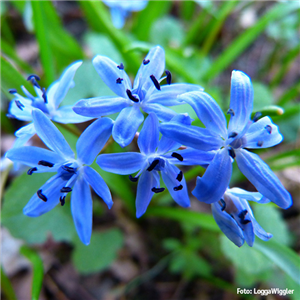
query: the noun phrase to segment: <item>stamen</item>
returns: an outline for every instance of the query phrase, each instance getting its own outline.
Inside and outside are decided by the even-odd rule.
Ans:
[[[29,81],[33,79],[38,80],[36,81],[40,81],[40,77],[39,76],[35,74],[32,74],[27,77],[27,81]]]
[[[47,99],[46,90],[45,88],[42,88],[42,93],[43,91],[42,98],[44,99],[44,103],[48,103]]]
[[[131,175],[129,175],[129,180],[133,182],[137,182],[139,178],[139,175],[138,177],[134,177]]]
[[[262,115],[262,113],[260,112],[256,112],[253,118],[253,122],[257,122]]]
[[[156,166],[159,162],[159,159],[155,159],[147,169],[147,171],[152,171]]]
[[[268,132],[270,135],[272,132],[272,127],[270,125],[266,125],[265,128]]]
[[[66,196],[61,196],[60,199],[61,206],[64,206],[65,202],[65,200]]]
[[[224,211],[226,207],[226,204],[224,200],[222,199],[220,199],[221,205],[222,203],[221,211]]]
[[[238,216],[240,219],[241,224],[243,224],[243,225],[247,224],[251,222],[250,220],[245,220],[246,214],[247,216],[248,211],[246,209],[242,211],[238,214]]]
[[[145,65],[146,65],[151,61],[149,59],[145,60],[144,58],[143,63]]]
[[[72,190],[72,188],[68,187],[63,187],[60,191],[60,192],[65,193],[71,192]]]
[[[63,168],[61,169],[63,169],[68,172],[71,173],[76,173],[76,168],[70,167],[65,165],[61,167]]]
[[[230,114],[232,116],[236,115],[235,114],[232,108],[229,108],[227,112],[227,114]]]
[[[237,136],[239,134],[236,132],[231,132],[228,136],[228,138],[233,138]]]
[[[11,94],[13,94],[17,93],[17,90],[16,89],[10,89],[7,91]]]
[[[9,118],[16,118],[16,116],[12,114],[9,113],[5,115]]]
[[[38,165],[46,166],[51,168],[52,167],[55,165],[53,163],[42,160],[38,162]]]
[[[157,80],[154,75],[150,75],[150,77],[155,86],[157,90],[161,90],[159,82]]]
[[[167,76],[166,80],[168,85],[170,85],[172,80],[172,76],[170,71],[166,70],[165,71],[165,72]]]
[[[236,156],[234,151],[233,148],[229,147],[228,150],[230,156],[234,159],[235,157]]]
[[[47,197],[43,194],[42,193],[42,189],[39,189],[37,192],[37,196],[42,200],[45,202],[47,202]]]
[[[176,179],[177,180],[180,182],[182,180],[183,176],[183,172],[181,171],[180,171],[177,176]]]
[[[139,102],[139,99],[132,95],[131,91],[128,89],[127,88],[126,92],[129,99],[136,103]]]
[[[121,64],[116,67],[120,69],[120,70],[124,70],[124,66],[123,63],[119,63]]]
[[[121,84],[123,80],[123,78],[117,78],[116,81],[117,84]]]
[[[261,147],[263,145],[263,141],[258,141],[257,144],[257,146]]]
[[[179,154],[175,152],[174,151],[171,155],[171,156],[176,158],[180,161],[183,161],[183,157]]]
[[[25,107],[19,100],[15,100],[15,103],[19,109],[23,111],[23,107]]]
[[[160,193],[164,191],[166,189],[164,188],[157,188],[153,187],[151,190],[155,193]]]
[[[37,82],[37,79],[39,82],[40,78],[36,75],[29,75],[27,79],[29,81],[35,86],[41,90],[41,88]]]
[[[37,171],[37,168],[35,167],[31,168],[27,171],[27,173],[28,175],[32,175],[33,172]]]
[[[178,191],[183,189],[183,186],[181,185],[178,186],[173,188],[174,191]]]

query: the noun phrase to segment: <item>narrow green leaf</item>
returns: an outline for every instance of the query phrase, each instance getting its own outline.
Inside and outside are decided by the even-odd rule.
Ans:
[[[13,289],[13,287],[9,279],[5,273],[2,267],[1,268],[1,288],[2,292],[7,300],[17,300],[17,298]]]
[[[267,242],[264,242],[258,239],[254,242],[254,248],[258,250],[266,256],[270,260],[291,277],[296,283],[300,285],[300,259],[298,255],[292,250],[286,246],[281,243],[271,240]]]
[[[278,105],[282,106],[283,105],[293,100],[295,100],[300,93],[300,81],[299,81],[292,87],[287,90],[287,92],[282,95],[278,101]]]
[[[32,300],[38,300],[42,286],[44,274],[44,269],[42,260],[39,255],[35,251],[28,247],[23,245],[20,249],[20,253],[26,257],[31,263],[33,268],[32,291]]]

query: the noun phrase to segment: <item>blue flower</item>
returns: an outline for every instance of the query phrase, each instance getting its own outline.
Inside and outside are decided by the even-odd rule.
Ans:
[[[73,79],[76,71],[83,62],[79,61],[72,64],[66,69],[59,80],[54,82],[47,90],[40,87],[38,83],[39,77],[35,75],[31,75],[27,78],[33,83],[37,97],[33,97],[23,85],[21,88],[26,97],[21,96],[15,89],[10,90],[10,93],[14,95],[15,97],[10,104],[8,116],[24,121],[32,121],[32,115],[31,113],[33,109],[37,108],[44,112],[47,117],[58,123],[79,123],[87,121],[92,118],[89,118],[77,115],[72,109],[72,105],[60,107],[59,106],[70,88],[74,86]],[[15,134],[18,138],[13,147],[23,146],[36,132],[32,122],[16,131]]]
[[[182,172],[174,164],[189,165],[197,164],[206,165],[211,161],[214,156],[214,152],[209,152],[189,149],[176,151],[181,145],[163,136],[159,141],[159,124],[158,119],[155,114],[151,113],[147,118],[141,131],[138,138],[138,145],[140,152],[134,152],[110,154],[103,154],[98,156],[97,161],[100,167],[106,171],[119,174],[126,175],[138,172],[135,177],[129,176],[130,181],[138,181],[136,200],[136,216],[139,217],[144,214],[154,194],[161,192],[165,189],[160,187],[160,180],[159,171],[164,182],[174,200],[181,206],[186,207],[190,206],[186,183]],[[185,124],[190,124],[191,120],[187,115],[183,114],[174,117],[173,121]]]
[[[130,12],[138,11],[143,10],[146,6],[148,2],[148,1],[137,0],[135,1],[127,1],[103,0],[103,1],[106,5],[110,7],[110,10],[113,23],[114,26],[119,29],[123,27],[125,23],[126,18],[130,15]]]
[[[261,203],[266,203],[270,201],[257,192],[248,192],[239,188],[233,188],[227,190],[221,200],[212,204],[212,211],[214,219],[224,234],[235,244],[240,248],[244,243],[245,240],[249,246],[253,246],[255,235],[265,241],[269,240],[272,236],[272,234],[265,232],[255,219],[252,210],[248,203],[249,200]]]
[[[152,48],[144,60],[138,72],[132,88],[130,80],[124,69],[123,63],[118,65],[107,57],[98,55],[94,58],[93,63],[98,73],[106,85],[119,96],[99,97],[87,99],[83,99],[76,103],[73,109],[78,114],[95,118],[120,112],[114,124],[112,134],[115,141],[122,147],[129,145],[140,125],[144,121],[144,117],[140,109],[147,113],[155,113],[161,121],[168,121],[176,115],[174,111],[164,106],[182,105],[184,103],[177,101],[177,96],[183,93],[203,89],[197,85],[185,84],[171,84],[171,76],[170,72],[166,71],[167,76],[160,79],[164,71],[165,65],[165,56],[164,51],[161,47],[157,46]],[[159,82],[166,78],[168,85],[161,86]]]
[[[277,127],[268,116],[259,119],[259,115],[255,115],[252,121],[250,118],[253,104],[253,91],[251,81],[247,75],[240,71],[233,71],[231,82],[231,96],[230,107],[227,113],[231,115],[227,130],[225,116],[217,104],[207,93],[201,92],[195,92],[187,93],[179,97],[179,98],[192,106],[198,117],[206,127],[205,129],[192,126],[183,126],[179,124],[166,123],[161,125],[161,130],[162,134],[184,145],[202,150],[218,150],[214,158],[202,178],[198,177],[196,187],[192,193],[199,200],[208,203],[213,203],[219,201],[228,187],[232,172],[232,160],[236,160],[239,168],[260,193],[282,208],[288,208],[292,203],[291,197],[279,180],[267,165],[255,154],[249,152],[243,148],[265,148],[273,146],[281,142],[283,138],[279,132]]]
[[[76,145],[78,157],[76,160],[74,153],[58,129],[54,126],[46,115],[40,109],[32,109],[32,116],[35,129],[38,135],[50,150],[42,148],[29,146],[14,148],[8,151],[6,156],[13,161],[25,164],[31,167],[27,172],[30,176],[34,173],[49,172],[56,172],[56,174],[47,181],[30,200],[23,210],[24,214],[31,217],[37,217],[47,212],[53,208],[59,203],[64,204],[67,193],[72,192],[71,197],[71,208],[74,221],[77,232],[81,240],[84,244],[88,245],[90,240],[92,228],[92,199],[89,185],[102,198],[110,209],[113,203],[109,189],[104,181],[101,177],[95,170],[88,166],[91,164],[110,136],[112,127],[112,120],[108,118],[103,118],[96,121],[84,131],[78,140]],[[98,130],[94,130],[97,126]]]

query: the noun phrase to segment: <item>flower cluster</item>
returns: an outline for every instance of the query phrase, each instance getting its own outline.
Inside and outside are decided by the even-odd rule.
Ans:
[[[117,174],[128,175],[130,180],[137,183],[136,204],[136,217],[141,217],[145,212],[154,194],[163,192],[166,187],[176,203],[183,207],[190,207],[190,202],[187,186],[183,173],[176,165],[199,165],[206,169],[203,176],[197,178],[196,186],[192,193],[199,201],[211,204],[213,216],[220,228],[229,239],[239,247],[246,241],[252,247],[255,235],[264,240],[270,239],[272,235],[264,231],[256,221],[248,201],[254,201],[261,204],[271,201],[282,208],[288,208],[292,203],[291,197],[271,170],[257,155],[245,149],[271,147],[281,142],[283,138],[269,117],[263,117],[257,112],[251,120],[253,101],[253,92],[250,78],[241,71],[233,71],[231,81],[231,96],[230,107],[227,112],[230,116],[228,127],[225,116],[219,106],[200,86],[183,83],[172,83],[171,73],[165,69],[165,52],[160,46],[156,46],[146,55],[132,85],[123,63],[116,63],[107,57],[97,55],[93,60],[93,64],[100,77],[117,96],[104,96],[80,100],[72,107],[58,107],[73,83],[73,77],[82,62],[77,62],[68,67],[59,80],[53,83],[47,91],[39,86],[37,75],[32,75],[28,78],[33,84],[38,97],[34,97],[22,86],[25,98],[13,90],[9,91],[15,96],[9,108],[9,115],[21,120],[34,121],[16,132],[17,140],[13,148],[6,153],[6,157],[17,163],[29,165],[28,175],[41,172],[55,172],[54,176],[49,179],[28,202],[24,209],[24,214],[33,217],[46,213],[58,204],[64,205],[67,193],[71,193],[71,209],[77,233],[84,244],[89,244],[92,230],[92,202],[90,185],[110,209],[113,205],[111,194],[107,185],[98,173],[90,166],[95,160],[102,170]],[[78,123],[97,118],[81,135],[76,144],[77,158],[65,139],[51,121],[66,123]],[[237,188],[229,188],[232,169],[232,164],[235,160],[240,170],[256,188],[258,192],[250,192]],[[107,153],[98,155],[111,136],[122,147],[128,146],[136,135],[139,152]],[[169,107],[188,103],[192,107],[206,128],[192,126],[192,120],[186,113],[178,114]],[[49,149],[24,145],[36,133]],[[115,121],[105,116],[120,112]],[[161,85],[162,80],[166,80],[166,85]],[[164,183],[161,187],[160,174]],[[145,112],[148,115],[144,121]]]

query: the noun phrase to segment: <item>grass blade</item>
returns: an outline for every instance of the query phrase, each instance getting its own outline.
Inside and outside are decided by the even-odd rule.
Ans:
[[[9,279],[5,273],[2,267],[1,268],[1,289],[7,300],[17,300],[17,298],[14,291],[11,283]]]

